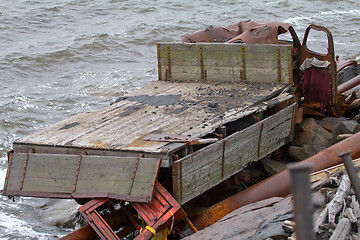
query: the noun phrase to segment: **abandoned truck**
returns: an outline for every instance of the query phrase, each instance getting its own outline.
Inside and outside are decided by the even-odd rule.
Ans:
[[[344,97],[338,93],[337,74],[338,67],[335,58],[332,36],[327,28],[311,25],[307,28],[302,44],[291,26],[285,23],[245,21],[226,27],[210,27],[202,31],[182,37],[182,43],[161,43],[157,44],[158,79],[144,87],[126,95],[107,107],[99,110],[79,114],[17,140],[13,144],[13,150],[8,153],[8,166],[3,193],[7,196],[18,196],[60,198],[72,198],[84,205],[78,210],[89,224],[62,239],[120,239],[132,234],[138,239],[149,239],[154,236],[166,238],[169,234],[176,238],[186,236],[207,225],[197,226],[191,222],[193,204],[202,194],[223,182],[235,177],[250,163],[259,160],[292,141],[296,123],[301,122],[302,114],[328,114],[341,117],[346,107]],[[326,34],[328,42],[328,53],[322,54],[307,49],[309,31],[319,31]],[[279,40],[278,35],[290,32],[290,40]],[[98,214],[104,208],[110,209],[108,214]],[[356,62],[342,64],[341,68]],[[217,220],[223,216],[220,212]]]

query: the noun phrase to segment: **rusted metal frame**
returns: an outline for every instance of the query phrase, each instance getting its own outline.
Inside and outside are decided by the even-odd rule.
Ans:
[[[85,156],[86,152],[85,151],[81,152],[81,153],[78,158],[76,171],[75,174],[73,185],[72,193],[75,193],[76,191],[76,189],[78,178],[81,165],[81,161],[84,154]]]
[[[200,58],[200,62],[201,78],[204,82],[205,81],[207,80],[207,76],[206,76],[207,74],[205,69],[204,68],[203,52],[203,48],[201,46],[199,49]]]
[[[183,180],[182,169],[182,161],[179,161],[178,164],[179,170],[178,168],[179,172],[179,178],[178,176],[179,182],[179,197],[178,201],[181,202],[182,202],[183,194],[183,183],[182,178]]]
[[[21,177],[19,191],[22,191],[24,183],[26,172],[27,167],[29,158],[31,153],[34,153],[34,150],[33,149],[29,149],[28,153],[27,154],[25,159],[23,168]]]
[[[278,81],[280,84],[281,80],[281,55],[280,50],[281,49],[277,48],[277,63],[278,77]]]
[[[130,181],[129,187],[128,190],[127,198],[129,199],[132,189],[133,185],[136,175],[138,167],[139,162],[141,157],[143,157],[143,156],[141,153],[136,160],[136,161],[134,165],[132,177]]]
[[[288,50],[289,56],[289,60],[287,61],[289,61],[288,65],[289,79],[290,79],[288,84],[291,85],[294,83],[294,76],[293,71],[294,65],[293,60],[293,54],[294,54],[292,50],[292,48],[293,47],[289,46],[289,52]],[[294,67],[298,68],[298,66],[296,66]]]
[[[261,141],[263,129],[264,123],[263,121],[260,126],[260,130],[258,140],[258,150],[257,148],[258,156],[258,160],[260,160],[261,146]]]
[[[165,75],[166,80],[172,79],[171,78],[171,60],[170,47],[167,47],[167,66],[168,64],[166,71],[166,77]]]
[[[221,164],[222,168],[221,167],[222,171],[222,179],[224,180],[225,160],[225,156],[226,144],[227,140],[225,138],[222,142],[222,166]]]
[[[111,212],[111,213],[104,216],[103,217],[104,221],[113,229],[117,229],[122,228],[124,229],[122,230],[118,233],[117,234],[121,239],[129,234],[134,231],[132,224],[127,216],[124,212],[122,208],[121,208]],[[61,240],[98,240],[99,238],[98,234],[95,231],[91,226],[92,225],[87,225],[61,238]],[[129,226],[131,227],[126,227]]]
[[[351,156],[351,151],[347,151],[339,155],[339,157],[341,157],[344,163],[346,170],[351,181],[351,184],[353,188],[358,201],[360,201],[360,180],[358,176],[354,165]]]
[[[110,200],[106,198],[102,199],[96,199],[92,200],[84,205],[85,206],[80,207],[79,211],[89,224],[102,240],[118,240],[120,239],[111,228],[107,223],[100,215],[97,211],[96,209],[104,204]]]
[[[161,80],[162,76],[161,78],[161,65],[160,50],[160,45],[158,42],[157,47],[157,53],[158,63],[157,61],[158,65],[158,80]],[[166,79],[166,76],[165,77]]]
[[[148,209],[150,202],[149,204],[137,203],[132,203],[132,205],[138,213],[144,220],[148,224],[147,228],[144,228],[140,235],[138,235],[134,240],[147,240],[151,238],[157,230],[161,227],[166,227],[166,223],[170,224],[169,221],[175,222],[180,219],[184,219],[186,216],[180,205],[166,190],[158,181],[155,186],[157,193],[155,198],[159,200],[156,201],[164,202],[168,203],[161,206],[157,206],[160,208],[153,207],[150,209]],[[146,213],[147,210],[154,212],[151,217],[151,220]]]
[[[337,97],[338,92],[337,87],[338,89],[337,82],[337,73],[334,48],[333,42],[333,38],[331,32],[325,27],[312,24],[310,25],[309,25],[305,32],[301,50],[301,64],[307,57],[311,56],[311,57],[315,56],[320,60],[324,61],[325,60],[329,61],[331,66],[331,74],[332,78],[331,85],[332,96],[331,97],[331,101],[330,105],[332,106],[336,106],[337,104]],[[318,53],[312,51],[307,48],[307,40],[309,33],[311,29],[318,31],[322,31],[326,33],[328,40],[328,51],[327,55]]]
[[[241,47],[242,65],[242,70],[240,71],[240,75],[241,81],[245,81],[246,79],[246,60],[245,51],[245,47],[243,47],[245,46]]]
[[[75,193],[67,192],[69,193],[57,192],[51,192],[29,191],[21,191],[21,195],[18,190],[5,190],[7,191],[3,193],[7,195],[5,196],[18,196],[37,197],[54,198],[69,199],[73,198],[77,199],[100,198],[108,198],[122,200],[126,199],[128,201],[140,202],[145,202],[149,199],[147,199],[144,201],[144,197],[134,196],[122,195],[118,194],[100,193],[89,194],[87,193]]]
[[[120,205],[122,209],[130,220],[135,227],[139,224],[138,223],[131,213],[127,208],[129,208],[122,202],[121,201]]]
[[[298,108],[294,105],[292,113],[291,127],[290,140],[292,143],[295,137],[295,126],[297,117],[301,117],[301,119],[299,125],[302,121],[302,113],[303,114],[302,110],[299,110],[299,112],[298,112]],[[301,116],[299,116],[300,114]]]
[[[7,191],[8,181],[10,174],[10,170],[12,165],[13,151],[12,149],[12,151],[8,151],[7,155],[8,157],[8,166],[6,175],[4,184],[3,193],[5,193]]]
[[[158,174],[154,174],[152,179],[151,186],[149,189],[149,193],[148,196],[150,196],[147,200],[147,202],[150,202],[151,201],[154,194],[154,191],[155,187],[159,172],[160,166],[161,168],[161,163],[162,159],[158,159],[157,162],[156,169]]]
[[[296,225],[296,239],[301,240],[315,240],[315,235],[313,223],[313,206],[311,198],[310,178],[309,176],[310,170],[314,164],[308,163],[296,163],[294,164],[290,164],[288,168],[290,170],[291,180],[291,187],[293,195],[294,203],[294,210]]]
[[[290,175],[288,170],[285,170],[236,194],[189,218],[193,222],[197,229],[202,229],[213,224],[227,214],[238,208],[254,202],[277,196],[287,196],[290,192]],[[337,156],[345,151],[351,150],[353,158],[360,158],[360,132],[350,137],[349,138],[327,148],[313,156],[303,161],[306,163],[313,163],[314,165],[310,172],[314,172],[340,164],[343,161]]]
[[[177,154],[173,154],[173,160],[174,162],[172,166],[172,180],[173,194],[174,198],[179,200],[179,195],[180,197],[179,190],[180,189],[179,182],[179,170],[178,163],[175,161],[179,160],[179,156]]]

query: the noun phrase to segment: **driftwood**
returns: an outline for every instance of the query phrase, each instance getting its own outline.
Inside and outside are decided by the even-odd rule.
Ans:
[[[315,224],[315,232],[319,232],[319,227],[325,222],[326,218],[328,218],[328,222],[330,226],[335,226],[335,219],[336,215],[340,212],[343,207],[343,205],[345,200],[345,196],[349,193],[351,185],[350,186],[350,181],[347,175],[343,175],[341,179],[341,181],[337,191],[334,197],[331,201],[332,202],[328,203],[324,210],[322,211]]]
[[[342,218],[335,229],[335,230],[332,235],[330,239],[328,240],[345,240],[348,235],[349,235],[351,228],[351,224],[350,220],[346,218]]]

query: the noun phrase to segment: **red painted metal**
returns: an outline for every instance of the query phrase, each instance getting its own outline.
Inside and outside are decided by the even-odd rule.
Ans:
[[[285,196],[290,194],[290,177],[288,169],[265,180],[247,189],[236,194],[190,218],[197,229],[202,229],[213,224],[229,213],[236,209],[251,203],[277,196]],[[360,158],[360,132],[351,137],[336,144],[303,161],[309,163],[314,163],[311,172],[318,171],[342,163],[342,161],[339,155],[347,151],[352,151],[352,158]]]
[[[104,216],[103,219],[112,229],[116,229],[123,228],[123,230],[117,234],[120,238],[124,237],[131,233],[134,229],[133,225],[126,214],[125,213],[121,207],[120,209],[116,210],[109,214]],[[99,236],[98,235],[90,225],[88,225],[75,231],[61,238],[61,240],[98,240]]]
[[[145,240],[150,239],[153,235],[153,231],[157,231],[169,226],[180,220],[185,219],[186,216],[180,205],[171,195],[159,182],[156,182],[154,196],[150,203],[131,203],[131,204],[146,223],[149,228],[144,228],[140,234],[134,240]]]
[[[102,240],[120,240],[120,239],[115,233],[112,229],[100,215],[96,209],[105,203],[110,200],[105,198],[106,199],[94,199],[90,201],[81,207],[80,207],[79,211],[84,218],[92,228],[98,235]]]

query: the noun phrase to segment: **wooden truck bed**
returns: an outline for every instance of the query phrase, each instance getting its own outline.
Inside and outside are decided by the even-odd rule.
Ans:
[[[295,105],[289,105],[271,116],[263,116],[263,112],[271,107],[288,102],[292,97],[287,91],[292,83],[292,48],[287,45],[206,44],[163,43],[158,45],[158,57],[159,79],[140,89],[126,95],[113,104],[96,111],[81,113],[47,128],[24,137],[14,142],[13,163],[9,165],[4,191],[8,195],[68,197],[78,198],[96,196],[110,196],[124,200],[149,201],[158,172],[157,165],[160,158],[162,167],[173,168],[173,188],[174,196],[179,203],[183,204],[240,171],[247,163],[258,160],[290,141],[292,133]],[[130,165],[130,177],[126,180],[110,171],[108,176],[103,169],[116,158],[118,162],[126,159]],[[210,144],[202,145],[193,148],[192,144],[198,140],[218,137],[214,132],[223,127],[231,127],[234,131]],[[99,187],[83,186],[81,189],[79,183],[86,185],[86,179],[91,178],[91,174],[102,178],[101,185],[112,185],[103,191],[100,184],[93,181],[88,183]],[[37,176],[36,169],[29,170],[33,175],[26,173],[32,161],[43,167],[42,177]],[[138,164],[144,160],[155,162],[151,166],[151,174],[146,174],[146,169],[140,169]],[[96,162],[88,160],[88,165],[81,164],[84,160],[81,154],[98,157]],[[243,126],[240,120],[249,117],[253,119],[252,124]],[[132,194],[131,188],[140,185],[139,196]],[[72,168],[62,164],[71,155]],[[125,188],[116,187],[119,180],[127,182]],[[40,183],[51,179],[54,184],[48,187]],[[146,179],[137,179],[137,172],[147,175]],[[67,177],[68,187],[60,187],[64,182]],[[65,177],[61,173],[66,171],[73,172]],[[137,183],[146,181],[145,186]]]

